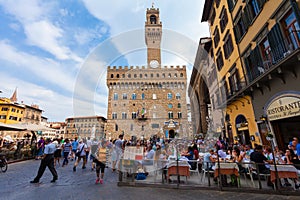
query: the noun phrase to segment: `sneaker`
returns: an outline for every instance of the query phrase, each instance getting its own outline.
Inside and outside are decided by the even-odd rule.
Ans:
[[[95,182],[95,184],[98,184],[100,180],[98,177]]]
[[[103,179],[100,179],[100,184],[103,184]]]
[[[76,171],[76,167],[74,165],[73,170],[75,173]]]
[[[39,181],[37,180],[34,180],[30,181],[30,183],[39,183]]]

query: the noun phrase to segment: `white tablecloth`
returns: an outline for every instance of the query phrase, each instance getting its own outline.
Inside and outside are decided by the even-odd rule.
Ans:
[[[223,163],[225,162],[221,162],[218,164],[217,162],[215,165],[215,169],[218,169],[219,168],[219,164],[220,164],[220,169],[235,169],[239,170],[237,163],[225,163],[227,162]]]
[[[292,172],[296,172],[297,174],[298,170],[292,165],[276,165],[277,171],[281,171]],[[274,165],[270,165],[270,169],[271,171],[275,171],[275,167]]]
[[[190,167],[189,163],[186,161],[178,161],[178,166],[186,166]],[[171,161],[173,162],[170,162],[167,164],[167,168],[169,168],[173,166],[177,166],[177,162],[175,161]]]

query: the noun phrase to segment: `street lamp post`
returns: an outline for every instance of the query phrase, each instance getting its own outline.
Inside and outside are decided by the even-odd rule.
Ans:
[[[264,116],[261,117],[261,120],[264,121],[265,125],[266,125],[267,133],[266,138],[271,144],[271,146],[273,158],[272,160],[273,160],[274,167],[276,179],[275,184],[275,188],[277,191],[279,184],[279,178],[277,168],[275,156],[274,151],[275,147],[274,142],[274,138],[272,132],[271,134],[271,130],[269,126],[268,117],[264,115]]]

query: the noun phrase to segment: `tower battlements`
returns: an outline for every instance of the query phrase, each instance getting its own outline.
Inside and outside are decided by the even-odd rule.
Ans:
[[[137,70],[145,69],[154,70],[166,70],[171,69],[182,70],[186,70],[186,65],[175,65],[177,66],[171,65],[169,66],[165,65],[167,66],[163,66],[156,68],[154,68],[154,69],[149,66],[108,66],[107,68],[108,72],[111,71],[118,71],[122,72],[120,71]]]

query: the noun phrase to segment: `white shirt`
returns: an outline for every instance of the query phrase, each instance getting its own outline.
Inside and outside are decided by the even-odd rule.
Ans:
[[[85,143],[81,143],[81,144],[80,143],[77,149],[79,149],[79,151],[81,151],[81,153],[80,156],[85,156],[86,154],[85,150],[84,150],[85,148],[87,148],[87,145]],[[81,151],[82,148],[84,149]],[[83,147],[83,146],[85,146]]]
[[[56,149],[55,144],[51,143],[47,143],[49,144],[45,145],[44,154],[53,154],[54,153]]]

